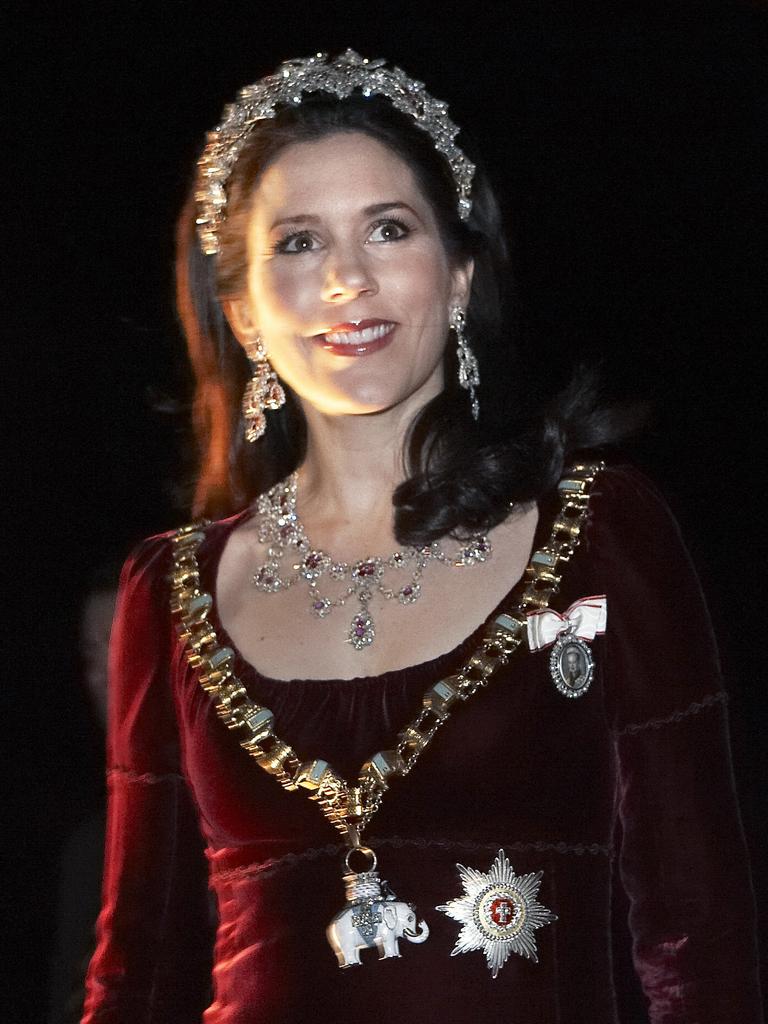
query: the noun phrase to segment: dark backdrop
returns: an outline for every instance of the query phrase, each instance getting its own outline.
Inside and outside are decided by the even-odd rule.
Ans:
[[[14,567],[5,593],[6,617],[21,611],[21,627],[7,630],[5,735],[9,865],[1,875],[13,949],[10,1021],[43,1020],[58,857],[63,838],[101,799],[101,740],[79,687],[75,629],[80,603],[93,566],[146,534],[182,521],[187,379],[172,304],[172,227],[203,134],[239,86],[273,69],[281,58],[353,46],[367,56],[386,56],[427,81],[430,91],[449,100],[457,123],[471,127],[503,194],[513,242],[526,350],[539,371],[564,375],[575,361],[603,360],[610,393],[648,398],[656,408],[650,427],[629,452],[660,483],[680,520],[710,601],[730,688],[736,773],[760,891],[766,891],[766,871],[758,859],[764,779],[764,534],[760,492],[764,468],[766,279],[765,249],[768,16],[760,3],[703,4],[361,3],[138,3],[18,5],[6,30],[13,107],[3,146],[5,261],[16,272],[2,314],[10,372],[4,390],[12,473],[7,504],[13,510],[6,536]]]

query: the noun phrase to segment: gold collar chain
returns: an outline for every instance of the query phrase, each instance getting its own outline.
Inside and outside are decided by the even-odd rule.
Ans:
[[[395,748],[378,752],[362,765],[356,784],[351,785],[323,759],[302,761],[293,749],[275,734],[273,712],[254,702],[233,670],[236,655],[230,647],[222,646],[209,618],[213,603],[212,595],[201,590],[197,551],[205,537],[206,521],[198,521],[178,530],[173,537],[172,612],[180,620],[178,626],[189,665],[198,673],[201,687],[214,698],[216,711],[223,723],[236,733],[241,746],[288,791],[303,789],[319,804],[323,814],[344,836],[350,848],[359,847],[361,835],[380,806],[391,779],[407,775],[440,728],[446,723],[455,705],[472,697],[524,642],[527,612],[545,608],[559,589],[563,570],[575,551],[586,520],[591,487],[603,462],[573,464],[558,485],[560,506],[546,544],[534,552],[522,578],[520,598],[512,610],[496,616],[486,624],[480,645],[457,673],[442,679],[427,689],[418,715],[398,734]]]

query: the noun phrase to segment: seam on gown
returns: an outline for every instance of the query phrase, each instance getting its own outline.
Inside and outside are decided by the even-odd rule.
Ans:
[[[388,846],[396,848],[413,847],[424,849],[437,847],[443,849],[494,854],[501,848],[516,852],[551,852],[581,856],[588,854],[593,856],[600,855],[612,860],[613,852],[607,845],[592,843],[575,843],[539,841],[531,842],[504,842],[480,843],[469,840],[443,840],[394,836],[386,839],[369,839],[369,845],[373,848]],[[267,876],[305,861],[337,855],[347,848],[343,843],[308,849],[299,853],[290,853],[261,862],[220,870],[212,869],[211,880],[226,882],[248,877]]]
[[[134,770],[119,766],[114,766],[107,769],[106,776],[108,780],[114,777],[119,777],[129,782],[134,782],[144,784],[154,784],[166,781],[183,781],[183,776],[177,773],[167,773],[163,774],[147,773],[139,773]]]
[[[595,843],[577,843],[538,841],[528,841],[479,843],[471,840],[457,840],[416,838],[412,839],[394,836],[390,838],[371,842],[371,846],[384,845],[400,848],[407,846],[415,846],[419,848],[438,847],[446,849],[465,849],[471,851],[488,851],[496,854],[500,847],[520,852],[532,851],[543,852],[572,853],[580,856],[586,853],[609,855],[610,851],[608,846]]]
[[[653,718],[641,723],[632,723],[617,731],[616,736],[632,735],[647,729],[657,729],[667,725],[676,723],[709,707],[718,704],[726,704],[728,700],[728,695],[724,691],[704,697],[701,701],[691,703],[688,707],[681,711],[676,711],[665,717]]]

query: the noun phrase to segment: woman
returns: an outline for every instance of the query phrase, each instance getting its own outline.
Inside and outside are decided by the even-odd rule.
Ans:
[[[348,54],[293,62],[243,92],[209,140],[180,230],[180,305],[198,383],[196,422],[202,450],[197,509],[223,519],[146,541],[125,566],[113,639],[110,821],[100,945],[92,963],[85,1021],[192,1021],[209,998],[206,1022],[391,1020],[414,1015],[424,1021],[608,1022],[617,1020],[610,956],[611,867],[615,849],[631,905],[634,958],[655,1021],[759,1021],[750,884],[731,780],[717,661],[700,591],[669,513],[653,489],[631,468],[607,468],[584,452],[609,439],[610,418],[592,410],[577,386],[542,413],[516,383],[499,296],[504,254],[496,205],[487,181],[458,147],[447,111],[400,71]],[[209,935],[202,843],[219,916],[209,997]]]

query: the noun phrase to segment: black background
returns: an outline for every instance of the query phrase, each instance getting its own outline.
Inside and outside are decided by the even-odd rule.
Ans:
[[[765,394],[768,15],[763,4],[377,3],[114,3],[5,6],[11,110],[3,141],[5,265],[14,271],[1,319],[5,328],[9,527],[5,534],[13,570],[4,592],[8,649],[4,687],[9,866],[2,873],[3,898],[10,916],[13,979],[5,1020],[43,1020],[58,854],[65,834],[101,800],[101,740],[79,687],[75,625],[89,574],[106,556],[121,555],[137,537],[175,525],[186,516],[178,495],[183,476],[188,381],[174,315],[171,271],[173,226],[202,137],[239,86],[271,71],[280,59],[352,46],[367,56],[385,56],[426,81],[431,93],[449,100],[455,121],[470,127],[504,196],[530,360],[561,375],[573,362],[602,360],[613,393],[650,398],[656,410],[650,427],[629,452],[661,485],[681,523],[711,605],[731,696],[735,770],[760,893],[766,890],[766,870],[759,858],[765,777],[765,548],[761,488],[765,464]]]

